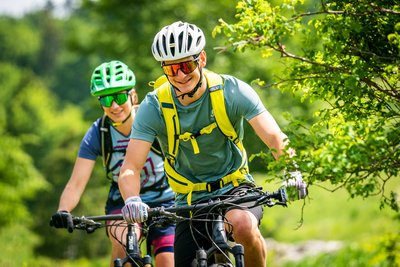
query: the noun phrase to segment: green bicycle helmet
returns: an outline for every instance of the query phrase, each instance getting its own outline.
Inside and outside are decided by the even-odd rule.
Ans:
[[[120,61],[114,60],[115,61],[106,62],[98,66],[93,72],[91,78],[91,84],[90,88],[92,96],[101,96],[113,94],[121,91],[128,90],[134,87],[136,83],[135,75],[131,69],[127,65]]]

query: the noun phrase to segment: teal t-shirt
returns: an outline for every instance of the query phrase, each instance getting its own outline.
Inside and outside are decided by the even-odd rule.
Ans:
[[[216,128],[209,134],[200,135],[196,138],[200,153],[194,154],[193,146],[190,141],[179,141],[179,148],[174,168],[179,173],[194,183],[215,181],[238,169],[242,162],[242,156],[240,150],[230,141]],[[232,76],[226,75],[221,75],[224,79],[224,98],[228,116],[240,139],[242,140],[244,135],[243,124],[243,119],[249,120],[266,110],[258,95],[250,85]],[[163,152],[168,152],[168,145],[166,127],[155,90],[147,94],[145,98],[141,103],[136,115],[132,128],[131,138],[147,141],[151,143],[158,137]],[[216,121],[211,108],[211,99],[208,91],[197,101],[187,106],[183,106],[176,97],[175,90],[172,90],[178,114],[181,132],[197,133],[203,128]],[[210,197],[210,193],[206,192],[193,192],[192,199],[192,203]],[[218,190],[212,192],[212,195],[219,195],[231,190],[233,186],[230,185]],[[186,203],[186,195],[177,194],[176,199],[178,205]],[[249,182],[254,182],[252,176],[248,175]]]

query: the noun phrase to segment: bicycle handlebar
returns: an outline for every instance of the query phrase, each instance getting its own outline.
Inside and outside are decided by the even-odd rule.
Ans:
[[[169,207],[168,208],[162,207],[156,207],[148,210],[149,220],[162,225],[162,224],[170,222],[177,222],[190,219],[190,218],[177,215],[177,212],[187,213],[191,212],[194,213],[198,211],[206,212],[211,211],[216,208],[223,210],[233,206],[238,206],[241,204],[246,204],[240,207],[250,208],[262,205],[270,207],[277,205],[287,206],[287,196],[285,187],[280,187],[277,191],[271,192],[265,192],[258,188],[249,189],[241,195],[237,196],[232,196],[231,198],[221,199],[216,199],[206,202],[189,206]],[[260,194],[254,195],[247,195],[252,192],[257,192]],[[276,202],[272,201],[276,199]]]
[[[250,205],[243,205],[248,208],[262,205],[270,207],[277,205],[287,206],[287,195],[285,187],[282,187],[273,192],[263,191],[259,188],[248,189],[243,195],[236,196],[231,198],[210,200],[209,202],[206,202],[189,206],[169,207],[168,208],[160,207],[150,208],[148,211],[149,219],[158,219],[161,217],[167,217],[169,220],[176,221],[188,219],[175,214],[177,212],[193,212],[201,210],[208,211],[218,206],[220,208],[227,208],[233,205],[248,204]],[[113,214],[111,215],[89,216],[88,217],[82,216],[81,217],[73,216],[74,229],[86,230],[89,234],[93,232],[97,229],[105,226],[105,224],[99,221],[113,221],[124,220],[122,214]],[[255,195],[247,195],[253,192],[259,193]]]
[[[265,192],[257,188],[248,189],[243,195],[235,196],[231,198],[210,200],[209,202],[206,202],[189,206],[169,207],[168,208],[160,207],[150,208],[148,212],[150,218],[154,216],[163,215],[170,213],[183,212],[192,212],[200,210],[211,210],[215,207],[218,206],[222,208],[240,204],[253,203],[250,207],[250,204],[245,207],[249,208],[262,205],[266,206],[271,207],[276,205],[287,206],[287,196],[285,187],[280,187],[277,191],[271,192]],[[246,195],[252,192],[258,192],[258,195]],[[277,202],[272,201],[276,200]]]

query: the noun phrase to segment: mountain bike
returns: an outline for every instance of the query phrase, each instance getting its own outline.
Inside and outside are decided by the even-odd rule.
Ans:
[[[238,208],[250,208],[258,206],[265,206],[272,207],[276,205],[287,207],[287,195],[285,187],[281,187],[277,191],[271,192],[266,192],[259,188],[250,188],[242,194],[221,199],[217,198],[204,203],[196,204],[189,206],[171,207],[167,208],[161,207],[153,208],[149,210],[149,218],[153,223],[161,225],[172,222],[178,223],[188,219],[191,222],[197,221],[206,222],[210,222],[211,228],[207,228],[207,233],[203,233],[211,242],[212,246],[208,249],[200,248],[196,251],[196,259],[193,259],[198,267],[219,266],[244,267],[244,250],[242,245],[229,240],[229,235],[231,231],[226,230],[229,226],[229,222],[223,217],[226,210],[233,207]],[[188,217],[177,215],[178,214],[187,213],[191,214]],[[196,231],[196,229],[191,229],[191,231]]]
[[[73,229],[84,230],[88,233],[92,233],[96,230],[100,228],[111,227],[116,231],[117,227],[122,227],[126,230],[125,237],[125,243],[122,239],[118,241],[124,246],[126,252],[126,256],[124,259],[116,258],[114,261],[114,267],[120,267],[124,266],[129,263],[136,267],[152,267],[152,259],[150,255],[144,255],[143,257],[140,248],[140,240],[144,240],[146,238],[142,237],[139,241],[135,231],[136,224],[126,223],[123,219],[122,214],[117,214],[115,215],[111,215],[89,216],[88,217],[82,216],[72,216],[74,227]],[[112,230],[110,233],[114,238],[118,240],[115,233],[114,235]]]
[[[154,224],[160,226],[164,226],[171,223],[178,223],[187,220],[191,222],[197,221],[210,222],[211,226],[205,234],[211,241],[212,245],[208,250],[201,248],[196,251],[196,257],[194,260],[198,267],[213,267],[217,266],[236,267],[244,267],[244,250],[242,245],[229,240],[229,231],[224,227],[230,223],[224,219],[224,214],[226,210],[233,207],[238,208],[250,208],[258,206],[263,206],[272,207],[276,205],[287,207],[287,195],[285,187],[281,187],[276,191],[272,192],[264,191],[260,188],[250,188],[241,194],[222,199],[218,198],[209,201],[205,203],[195,204],[190,206],[168,207],[169,208],[161,207],[150,208],[148,212],[149,218],[143,227],[147,228]],[[121,267],[130,262],[133,266],[148,267],[152,267],[152,260],[149,255],[141,256],[140,246],[134,228],[134,224],[129,224],[122,222],[107,224],[106,221],[119,221],[123,220],[122,214],[114,214],[116,215],[84,216],[79,217],[73,216],[74,229],[86,230],[89,234],[100,228],[117,226],[127,228],[125,248],[126,248],[126,257],[123,259],[116,258],[114,262],[114,267]],[[191,216],[186,216],[176,215],[187,212]]]

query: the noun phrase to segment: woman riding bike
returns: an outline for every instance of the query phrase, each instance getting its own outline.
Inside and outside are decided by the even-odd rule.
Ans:
[[[124,205],[117,183],[121,166],[125,156],[125,151],[128,143],[132,125],[136,114],[138,98],[134,88],[136,81],[133,71],[126,65],[119,61],[110,61],[102,64],[94,69],[91,79],[91,94],[97,98],[105,115],[97,119],[88,130],[81,142],[77,158],[70,178],[60,198],[58,210],[51,218],[53,225],[58,228],[67,228],[72,233],[73,225],[70,212],[76,207],[90,178],[98,156],[102,155],[107,177],[111,180],[109,193],[105,209],[105,214],[114,214],[121,213],[121,209]],[[169,206],[173,204],[174,194],[169,186],[165,177],[163,159],[159,148],[153,143],[153,149],[148,152],[145,162],[140,174],[141,191],[140,193],[142,200],[150,206]],[[153,245],[153,253],[157,267],[173,267],[173,247],[175,228],[173,224],[165,227],[153,227],[149,229],[147,244]],[[107,234],[112,244],[112,249],[110,266],[113,266],[113,260],[118,257],[122,259],[125,257],[125,251],[119,240],[123,240],[123,228],[107,226]],[[140,235],[139,227],[136,227],[138,238]]]

